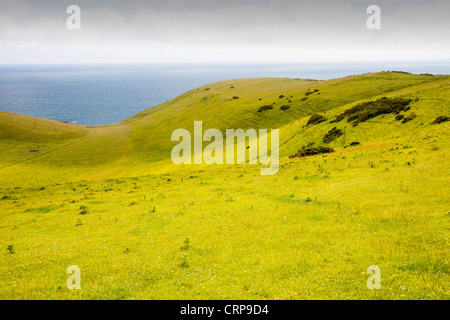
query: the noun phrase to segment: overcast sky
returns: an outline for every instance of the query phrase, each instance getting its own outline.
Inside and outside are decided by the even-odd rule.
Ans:
[[[247,62],[372,61],[422,61],[450,59],[450,0],[279,0],[170,0],[160,1],[128,0],[124,1],[110,0],[0,0],[0,64],[27,63],[57,63],[174,62]],[[381,30],[369,30],[366,25],[367,7],[376,3],[381,9]],[[70,30],[66,27],[67,7],[74,4],[81,8],[81,30]]]

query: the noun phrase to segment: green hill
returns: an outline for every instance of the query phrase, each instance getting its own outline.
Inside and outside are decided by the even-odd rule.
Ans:
[[[415,75],[398,72],[384,72],[323,81],[270,78],[221,81],[198,88],[116,124],[91,127],[80,126],[0,112],[0,235],[2,262],[0,266],[0,299],[362,299],[447,299],[450,280],[449,167],[450,129],[450,76]],[[172,132],[180,127],[191,131],[195,120],[203,120],[203,129],[280,128],[280,162],[278,175],[260,176],[260,165],[174,165],[169,157],[175,142],[170,141]],[[67,266],[78,265],[82,271],[81,290],[67,290]],[[381,290],[367,289],[368,267],[376,264],[381,269]]]
[[[88,171],[118,173],[126,169],[144,166],[140,172],[154,162],[167,160],[175,143],[170,141],[171,133],[178,128],[193,130],[194,120],[203,120],[203,129],[216,128],[223,131],[228,128],[281,128],[281,156],[289,156],[302,146],[321,138],[324,130],[330,130],[329,121],[315,126],[303,128],[308,116],[319,113],[332,115],[358,102],[383,97],[407,96],[420,99],[412,105],[419,118],[404,126],[398,126],[398,122],[387,120],[371,127],[381,116],[356,128],[347,127],[346,138],[362,142],[374,139],[383,139],[402,129],[408,131],[424,121],[427,125],[433,117],[444,114],[448,98],[448,76],[415,75],[392,72],[384,72],[323,81],[271,78],[230,80],[210,84],[190,91],[170,101],[144,111],[117,124],[89,128],[4,113],[0,113],[2,165],[18,174],[30,167],[58,168],[62,173],[58,176],[82,177]],[[340,139],[331,144],[343,147],[345,143]],[[42,150],[37,154],[29,154],[27,150]],[[27,158],[25,169],[18,165]],[[375,130],[373,138],[367,131]],[[16,162],[19,169],[11,168]],[[337,125],[345,128],[345,122]]]
[[[21,162],[37,155],[41,155],[48,152],[79,141],[86,138],[93,133],[85,127],[43,119],[14,114],[0,111],[0,154],[2,155],[0,159],[0,168],[9,165]]]

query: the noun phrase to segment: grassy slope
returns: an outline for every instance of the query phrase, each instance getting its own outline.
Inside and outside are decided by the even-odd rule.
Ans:
[[[325,145],[322,140],[325,133],[335,127],[346,132],[344,135],[330,143],[328,145],[335,148],[341,148],[348,145],[355,140],[361,143],[369,142],[372,143],[379,141],[386,141],[400,137],[404,135],[414,138],[416,134],[423,134],[434,127],[430,124],[439,116],[449,114],[450,96],[450,83],[448,77],[435,82],[421,84],[414,87],[374,96],[363,101],[375,100],[384,97],[401,97],[407,99],[419,99],[410,103],[411,109],[400,114],[407,116],[412,113],[416,114],[417,118],[404,124],[395,120],[395,114],[378,116],[360,124],[355,127],[344,119],[343,121],[336,123],[331,123],[335,116],[352,107],[355,103],[350,103],[321,114],[325,116],[328,120],[315,125],[306,126],[309,116],[292,122],[281,128],[280,133],[281,138],[280,145],[280,153],[285,156],[292,155],[301,147],[313,142],[317,145]]]
[[[278,128],[296,121],[313,113],[322,112],[375,96],[394,94],[398,91],[415,92],[422,85],[434,85],[447,81],[449,77],[436,77],[412,75],[397,73],[379,73],[356,76],[328,81],[314,81],[272,78],[232,80],[213,83],[188,92],[159,106],[144,111],[118,124],[89,128],[77,127],[81,130],[89,130],[88,137],[21,165],[12,166],[0,172],[4,183],[15,183],[18,175],[28,178],[37,167],[48,173],[46,182],[51,182],[53,169],[58,168],[57,180],[65,179],[69,181],[77,178],[82,179],[86,175],[96,178],[140,172],[153,171],[154,162],[168,159],[175,143],[170,141],[171,132],[178,128],[192,129],[194,120],[202,120],[205,128],[217,128],[223,130],[229,128]],[[23,150],[29,150],[34,145],[24,141],[23,146],[16,141],[12,142],[15,147],[11,147],[10,140],[0,140],[0,148],[7,152],[4,164],[11,164],[23,155]],[[257,112],[262,105],[273,105],[274,109],[262,112]],[[284,156],[297,147],[297,143],[287,148],[283,145]],[[309,96],[306,101],[301,101],[308,90],[321,90]],[[284,111],[279,109],[283,105],[289,105],[290,109]],[[160,166],[166,166],[171,164],[166,161]],[[240,99],[231,99],[236,95]],[[282,143],[285,138],[282,131]],[[60,145],[65,145],[65,141],[61,141]]]
[[[14,114],[0,111],[0,153],[2,156],[0,159],[0,168],[9,164],[20,162],[33,156],[40,156],[45,153],[88,137],[92,132],[88,129],[84,127],[43,119]],[[40,150],[34,154],[27,152],[30,150]]]
[[[117,125],[92,128],[74,127],[82,130],[77,138],[89,137],[40,157],[0,170],[3,183],[0,187],[0,233],[4,263],[0,267],[0,298],[107,298],[133,298],[162,299],[166,298],[293,299],[301,298],[446,299],[449,294],[449,215],[448,211],[450,124],[431,125],[432,118],[449,113],[449,78],[383,73],[319,82],[283,79],[236,80],[213,84],[191,91],[172,101],[139,114]],[[172,166],[169,160],[150,163],[167,157],[171,147],[167,140],[174,128],[191,127],[194,120],[203,120],[206,126],[221,128],[238,127],[280,127],[281,153],[286,157],[310,141],[318,143],[332,126],[347,126],[345,144],[342,137],[330,143],[337,151],[331,154],[298,159],[283,159],[279,173],[274,176],[259,176],[259,166]],[[345,121],[335,124],[327,122],[304,128],[310,114],[320,112],[331,118],[360,100],[403,95],[417,97],[410,111],[419,117],[402,125],[390,115],[377,117],[354,128]],[[82,268],[82,291],[69,292],[65,286],[67,266],[77,264]],[[367,266],[377,264],[382,270],[382,290],[366,290]],[[279,94],[293,97],[289,113],[281,113]],[[255,111],[267,102],[276,102],[277,107],[261,114]],[[304,101],[300,101],[308,88],[321,90]],[[19,147],[34,148],[34,142],[26,141],[13,143]],[[352,141],[361,141],[358,147],[342,148]],[[88,206],[88,215],[80,215],[80,205]],[[6,250],[6,245],[13,245],[13,255]],[[61,145],[73,138],[56,140]],[[4,138],[0,145],[13,142]]]

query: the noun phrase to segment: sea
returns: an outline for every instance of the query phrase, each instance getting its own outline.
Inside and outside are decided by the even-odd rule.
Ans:
[[[141,111],[158,105],[187,91],[212,82],[242,78],[270,77],[293,78],[302,78],[324,80],[372,72],[387,71],[403,71],[413,73],[450,74],[450,59],[426,62],[320,63],[263,63],[205,64],[103,64],[68,65],[0,65],[0,111],[4,111],[89,126],[117,123]]]

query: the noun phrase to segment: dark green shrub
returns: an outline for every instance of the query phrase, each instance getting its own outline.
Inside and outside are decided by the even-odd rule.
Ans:
[[[307,123],[307,126],[317,124],[319,123],[327,120],[327,118],[322,115],[316,114],[315,114],[311,116]]]
[[[287,110],[291,107],[288,105],[284,105],[279,108],[282,110]]]
[[[440,116],[436,118],[432,123],[433,124],[440,124],[446,122],[450,120],[450,117],[446,116]]]
[[[404,118],[403,119],[402,123],[406,123],[416,118],[417,116],[413,113],[411,113],[411,114]]]
[[[265,106],[261,106],[258,111],[259,112],[261,112],[267,110],[273,109],[273,106],[271,105],[263,105]]]
[[[341,114],[341,115],[336,116],[334,120],[330,121],[330,123],[334,123],[339,122],[344,119],[344,115]]]
[[[343,131],[341,129],[337,129],[335,126],[334,128],[327,132],[323,139],[324,144],[325,143],[329,143],[334,140],[343,135]]]
[[[290,156],[289,158],[301,157],[317,155],[317,154],[321,154],[334,152],[334,149],[329,147],[321,146],[317,147],[304,147],[295,154]]]
[[[89,211],[87,207],[83,205],[81,207],[80,205],[79,211],[80,209],[80,214],[83,215],[85,215],[89,213]]]
[[[359,123],[363,122],[382,114],[398,113],[401,111],[407,111],[411,107],[407,106],[412,102],[412,99],[394,98],[382,98],[375,101],[362,102],[345,111],[341,114],[336,116],[336,118],[331,122],[340,122],[343,118],[347,118],[347,122],[353,122],[354,126],[355,126]]]

